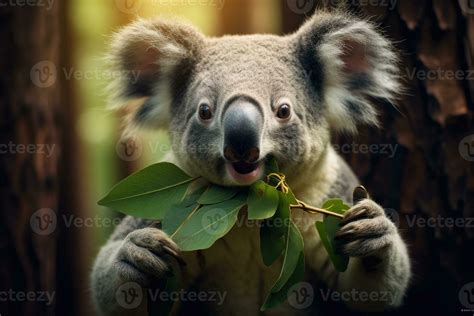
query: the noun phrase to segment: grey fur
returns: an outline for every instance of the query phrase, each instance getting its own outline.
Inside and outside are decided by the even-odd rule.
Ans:
[[[222,114],[224,106],[236,98],[250,98],[258,104],[264,118],[260,149],[262,157],[274,156],[298,198],[318,206],[327,198],[340,197],[350,203],[352,190],[359,183],[351,170],[330,144],[330,135],[333,130],[355,131],[357,124],[377,124],[376,111],[369,101],[375,97],[393,101],[399,88],[396,69],[396,57],[389,42],[380,35],[372,24],[344,14],[319,13],[314,16],[296,33],[281,37],[270,35],[227,36],[219,38],[206,38],[192,27],[176,22],[140,20],[117,33],[113,40],[111,55],[112,67],[118,70],[141,73],[137,82],[130,82],[131,76],[118,77],[111,85],[113,107],[127,107],[133,100],[128,122],[128,134],[142,127],[154,127],[168,130],[174,148],[167,160],[177,164],[188,173],[222,185],[235,185],[224,170]],[[406,248],[395,227],[385,215],[382,208],[371,200],[363,200],[346,212],[337,236],[340,251],[352,257],[346,273],[337,273],[329,261],[313,225],[321,217],[297,211],[292,214],[304,237],[307,268],[319,278],[306,280],[315,286],[319,280],[339,291],[388,291],[394,299],[388,302],[345,302],[351,307],[363,310],[380,310],[401,305],[410,277],[410,264]],[[211,302],[202,303],[208,310],[225,315],[235,313],[257,315],[264,296],[274,281],[278,268],[265,269],[259,254],[258,228],[237,226],[229,234],[204,251],[183,254],[188,264],[182,275],[189,289],[226,291],[225,304],[217,306]],[[171,259],[162,246],[179,251],[171,240],[152,222],[127,217],[100,252],[92,274],[92,289],[98,311],[107,315],[132,312],[122,308],[115,298],[116,289],[125,282],[132,281],[146,287],[150,278],[163,277],[169,272]],[[276,120],[275,111],[280,103],[289,103],[293,114],[287,123]],[[197,116],[198,105],[204,102],[213,108],[214,118],[203,124]],[[286,304],[268,313],[296,314],[301,312]]]

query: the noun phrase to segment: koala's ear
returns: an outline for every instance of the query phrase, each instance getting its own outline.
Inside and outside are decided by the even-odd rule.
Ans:
[[[335,14],[324,13],[315,15],[304,24],[292,37],[296,42],[296,52],[308,78],[326,107],[328,120],[333,128],[344,131],[355,132],[358,124],[378,125],[377,112],[370,102],[374,99],[383,99],[392,103],[400,90],[397,61],[397,57],[392,46],[383,36],[379,34],[371,23],[343,14]]]
[[[175,21],[151,20],[140,20],[120,30],[113,36],[108,60],[114,73],[114,78],[109,87],[111,108],[125,109],[127,116],[127,125],[137,127],[145,126],[163,129],[170,120],[171,108],[177,97],[183,92],[190,75],[199,58],[200,52],[204,44],[204,36],[191,26]]]

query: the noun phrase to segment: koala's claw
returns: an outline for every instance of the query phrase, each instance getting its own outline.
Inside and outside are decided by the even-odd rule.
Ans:
[[[184,264],[184,260],[177,245],[162,231],[156,228],[148,227],[131,232],[124,240],[117,254],[115,267],[117,268],[119,275],[123,280],[130,281],[134,281],[144,286],[148,285],[151,278],[161,278],[171,276],[172,274],[170,262],[172,257],[176,259],[180,264]]]
[[[394,224],[386,217],[383,209],[376,203],[369,199],[364,199],[357,204],[345,213],[344,217],[340,223],[340,228],[335,237],[338,252],[354,257],[364,257],[372,255],[378,251],[390,245],[396,236],[397,230]]]

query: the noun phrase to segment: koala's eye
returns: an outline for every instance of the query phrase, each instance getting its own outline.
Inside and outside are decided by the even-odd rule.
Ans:
[[[285,103],[284,103],[280,105],[276,113],[277,117],[282,120],[286,120],[290,118],[291,114],[291,109],[289,105]]]
[[[212,112],[211,108],[208,104],[204,103],[199,106],[199,115],[200,119],[206,121],[206,120],[210,120],[212,117]]]

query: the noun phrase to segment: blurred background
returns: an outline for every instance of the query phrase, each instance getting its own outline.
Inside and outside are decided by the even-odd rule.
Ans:
[[[113,74],[105,68],[103,59],[110,35],[120,27],[140,17],[177,16],[190,21],[208,35],[263,33],[286,34],[294,31],[319,7],[332,8],[340,0],[0,0],[0,198],[0,315],[94,315],[90,299],[89,275],[94,257],[118,222],[119,215],[97,205],[97,201],[119,180],[132,172],[160,159],[168,149],[166,135],[157,133],[145,135],[133,143],[120,141],[120,120],[114,115],[106,111],[104,89]],[[363,129],[358,137],[334,137],[335,148],[344,156],[373,196],[399,226],[409,245],[414,267],[414,277],[404,307],[393,315],[427,314],[436,315],[457,314],[474,307],[474,222],[474,127],[472,118],[474,89],[474,0],[351,0],[346,2],[350,10],[377,23],[399,50],[406,91],[397,108],[381,107],[383,130]],[[54,293],[54,299],[47,301],[38,298],[22,299],[14,293]],[[327,314],[338,312],[340,307],[328,305]],[[463,292],[473,296],[467,304]]]

